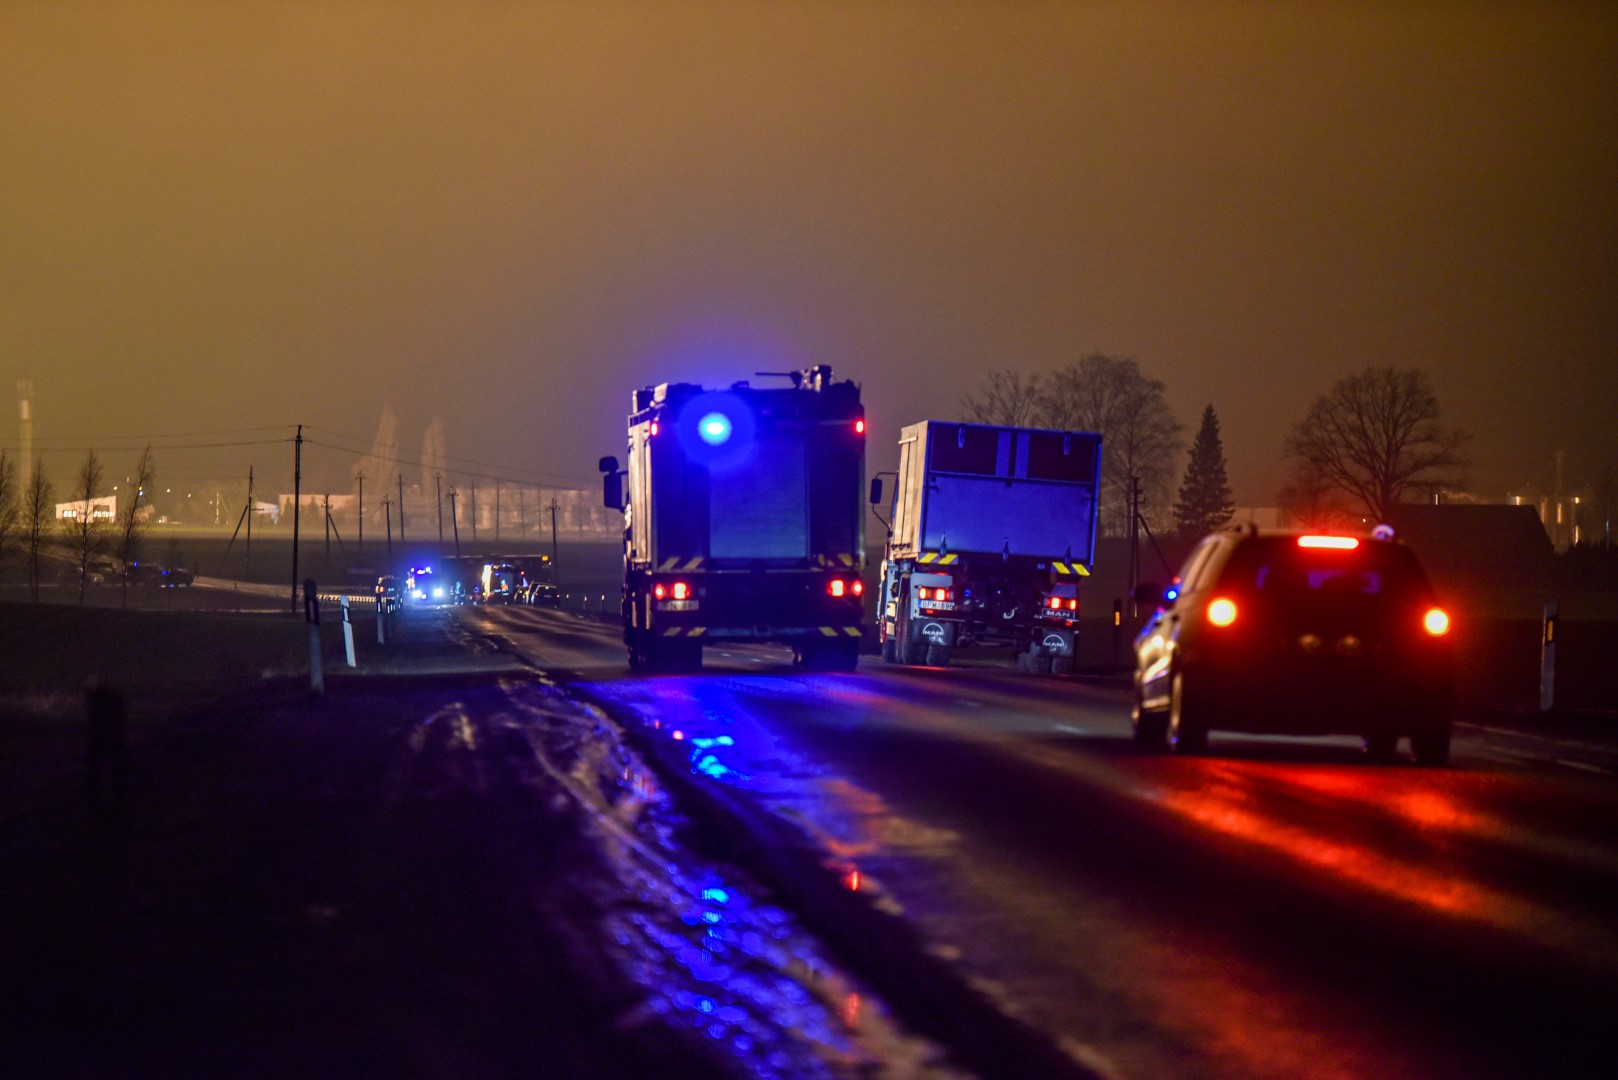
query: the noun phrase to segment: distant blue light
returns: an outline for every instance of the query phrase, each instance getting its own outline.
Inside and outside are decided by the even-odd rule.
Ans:
[[[717,902],[722,904],[728,903],[729,895],[727,891],[721,888],[708,888],[703,890],[702,895],[703,899]]]
[[[701,417],[698,426],[699,436],[706,443],[712,446],[722,445],[730,439],[733,429],[731,420],[721,412],[710,412]]]

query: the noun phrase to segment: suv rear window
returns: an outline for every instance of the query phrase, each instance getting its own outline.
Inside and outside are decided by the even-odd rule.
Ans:
[[[1379,597],[1391,602],[1418,600],[1430,595],[1429,585],[1413,553],[1408,548],[1385,542],[1363,541],[1353,550],[1301,548],[1293,537],[1264,537],[1239,546],[1222,575],[1222,584],[1271,599],[1296,602],[1329,597]]]

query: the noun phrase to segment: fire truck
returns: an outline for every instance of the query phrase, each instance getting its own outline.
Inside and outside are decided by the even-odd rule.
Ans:
[[[693,670],[700,667],[703,645],[718,642],[778,642],[792,648],[796,665],[811,670],[853,671],[864,631],[864,411],[856,383],[833,380],[829,365],[783,374],[791,385],[757,389],[744,380],[722,390],[675,382],[633,392],[628,428],[627,469],[620,471],[616,457],[601,458],[604,502],[626,515],[621,617],[630,666],[634,670]]]
[[[1066,672],[1073,667],[1079,622],[1078,582],[1091,573],[1098,521],[1101,441],[1099,434],[935,421],[903,427],[879,602],[881,651],[884,661],[901,664],[948,664],[954,647],[971,645],[1008,646],[1022,670]],[[872,481],[871,502],[881,503],[881,481]]]

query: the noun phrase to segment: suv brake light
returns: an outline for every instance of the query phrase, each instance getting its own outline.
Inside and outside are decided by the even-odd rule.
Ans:
[[[1207,617],[1209,622],[1216,627],[1227,627],[1234,623],[1238,613],[1236,604],[1228,598],[1220,597],[1210,602],[1207,608]]]
[[[1299,537],[1297,542],[1299,547],[1303,548],[1318,549],[1353,550],[1359,546],[1359,539],[1352,537],[1321,535],[1305,535]]]
[[[1436,637],[1446,635],[1450,627],[1450,619],[1446,611],[1438,606],[1427,609],[1423,617],[1423,627],[1429,635]]]

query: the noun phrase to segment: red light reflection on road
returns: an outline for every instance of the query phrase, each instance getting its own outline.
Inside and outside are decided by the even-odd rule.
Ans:
[[[1484,892],[1461,881],[1389,858],[1361,844],[1329,838],[1306,829],[1269,819],[1240,805],[1248,798],[1247,792],[1222,784],[1210,789],[1169,792],[1162,796],[1163,805],[1199,824],[1225,834],[1281,852],[1291,858],[1355,882],[1448,913],[1480,918],[1486,915],[1487,898]]]

